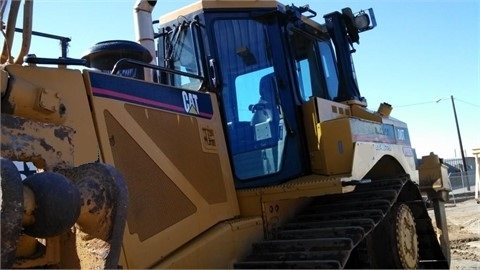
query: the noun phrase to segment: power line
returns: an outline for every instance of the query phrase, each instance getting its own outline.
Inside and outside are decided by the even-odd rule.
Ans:
[[[479,108],[480,108],[480,105],[478,105],[465,101],[459,99],[454,97],[454,99],[461,102],[469,105],[472,106]]]
[[[435,101],[430,101],[426,102],[423,102],[411,104],[407,104],[394,106],[394,108],[405,107],[420,105],[428,104],[431,103],[435,103]]]
[[[433,103],[437,103],[443,100],[451,99],[449,98],[440,98],[440,99],[429,101],[422,102],[409,104],[406,104],[394,106],[394,108],[408,107],[412,106],[423,105]],[[479,105],[462,100],[458,99],[459,98],[454,97],[454,99],[461,102],[469,105],[475,107],[480,108],[480,105]]]

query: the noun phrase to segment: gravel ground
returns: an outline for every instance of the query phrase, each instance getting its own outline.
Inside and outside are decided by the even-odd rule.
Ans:
[[[452,202],[446,204],[446,211],[449,237],[451,248],[451,265],[450,269],[480,269],[480,206],[475,199],[471,197],[467,197],[462,200],[458,200],[455,204]],[[434,221],[433,210],[428,212]]]

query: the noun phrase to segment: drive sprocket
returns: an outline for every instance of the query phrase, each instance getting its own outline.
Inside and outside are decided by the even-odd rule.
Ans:
[[[416,232],[415,223],[414,217],[412,212],[408,206],[404,204],[400,204],[396,207],[395,207],[393,212],[395,215],[395,233],[396,243],[398,254],[399,259],[401,264],[404,269],[416,269],[418,262],[418,237]]]

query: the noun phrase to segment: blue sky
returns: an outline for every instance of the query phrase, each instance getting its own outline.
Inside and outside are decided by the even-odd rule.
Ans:
[[[354,12],[372,7],[375,13],[378,25],[374,30],[361,34],[360,45],[356,45],[357,52],[354,56],[360,91],[367,100],[370,109],[376,110],[381,102],[390,103],[393,107],[392,116],[408,123],[411,140],[418,156],[427,155],[432,151],[444,158],[460,157],[459,144],[450,96],[454,97],[463,144],[467,156],[472,156],[472,148],[480,148],[480,1],[474,0],[372,1],[327,1],[310,0],[309,7],[317,12],[316,20],[322,23],[324,14],[350,6]],[[35,0],[33,30],[69,37],[72,39],[69,51],[69,57],[81,57],[84,51],[97,42],[112,39],[134,40],[133,17],[133,8],[134,0],[71,0]],[[35,37],[30,51],[40,57],[59,57],[60,48],[57,42]],[[154,19],[181,6],[195,2],[184,0],[159,0],[153,15]],[[295,1],[289,0],[283,4],[305,5],[309,0]]]

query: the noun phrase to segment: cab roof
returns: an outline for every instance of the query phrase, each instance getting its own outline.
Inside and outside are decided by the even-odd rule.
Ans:
[[[180,16],[187,14],[190,14],[196,11],[204,9],[211,9],[216,8],[227,9],[250,8],[276,8],[280,3],[274,0],[244,0],[240,1],[228,0],[201,0],[166,14],[160,17],[160,22],[162,23],[169,22],[175,20]]]
[[[285,5],[277,1],[273,0],[206,0],[201,0],[166,14],[160,17],[160,24],[163,24],[175,21],[180,17],[186,15],[190,14],[197,11],[207,9],[223,9],[227,10],[232,9],[268,8],[272,8],[280,10],[284,10],[286,9]],[[322,25],[313,20],[302,15],[302,20],[313,27],[318,29],[322,29],[322,32],[326,31]]]

